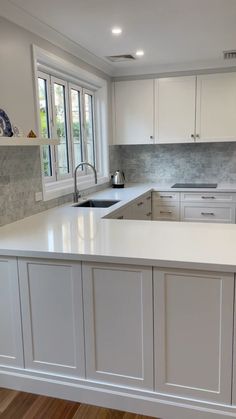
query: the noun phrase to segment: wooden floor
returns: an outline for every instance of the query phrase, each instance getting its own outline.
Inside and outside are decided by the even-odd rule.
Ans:
[[[146,416],[133,414],[102,408],[95,407],[68,401],[30,394],[26,393],[3,389],[0,388],[0,418],[3,419],[95,419],[150,419]]]

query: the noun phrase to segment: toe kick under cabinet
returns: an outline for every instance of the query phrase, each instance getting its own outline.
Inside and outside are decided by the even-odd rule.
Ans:
[[[206,192],[152,192],[152,208],[153,220],[177,221],[196,222],[221,223],[235,223],[236,194],[232,193],[213,192]]]

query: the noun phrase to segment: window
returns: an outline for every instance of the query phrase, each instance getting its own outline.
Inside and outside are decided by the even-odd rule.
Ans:
[[[39,101],[40,123],[40,133],[43,138],[50,138],[49,121],[49,112],[48,95],[48,91],[47,87],[48,83],[48,79],[43,77],[38,76],[38,93]],[[43,146],[43,166],[44,176],[52,176],[52,168],[51,153],[50,146]]]
[[[96,144],[95,125],[94,92],[84,88],[76,84],[71,83],[65,79],[57,78],[49,74],[38,72],[38,90],[39,112],[39,125],[41,138],[58,138],[61,143],[57,146],[44,146],[42,155],[43,165],[43,174],[46,183],[59,182],[68,179],[72,179],[75,167],[82,161],[87,161],[96,166],[96,152],[98,144]],[[91,172],[85,167],[79,171],[79,176],[91,176]]]
[[[32,50],[35,73],[35,81],[38,116],[38,135],[44,138],[54,139],[59,138],[61,144],[41,147],[43,200],[47,200],[59,197],[73,192],[74,184],[73,176],[75,167],[82,161],[86,161],[95,165],[97,172],[99,185],[109,182],[109,150],[108,146],[109,124],[109,105],[108,82],[103,78],[33,44]],[[79,188],[81,190],[86,189],[94,185],[94,176],[92,170],[86,166],[77,171]]]

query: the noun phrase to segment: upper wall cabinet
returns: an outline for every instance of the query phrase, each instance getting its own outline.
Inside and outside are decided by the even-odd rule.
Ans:
[[[197,92],[196,115],[196,140],[204,142],[213,141],[231,141],[236,140],[236,73],[227,73],[223,74],[215,74],[199,76],[197,78]]]
[[[150,79],[148,80],[114,82],[114,94],[113,98],[114,102],[114,117],[113,124],[114,130],[113,134],[114,138],[114,144],[149,144],[154,142],[154,81]]]
[[[170,143],[193,142],[195,137],[195,112],[196,90],[196,76],[190,76],[188,77],[178,77],[158,79],[155,84],[156,116],[156,134],[155,136],[159,143]]]
[[[236,73],[222,73],[198,76],[176,77],[152,80],[123,81],[114,83],[114,144],[136,144],[202,142],[236,141]]]

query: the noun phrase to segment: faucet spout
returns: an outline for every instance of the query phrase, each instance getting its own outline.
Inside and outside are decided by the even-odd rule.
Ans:
[[[97,184],[97,172],[94,166],[91,164],[87,162],[80,162],[76,167],[74,171],[74,190],[73,199],[74,203],[78,202],[78,200],[80,196],[77,185],[77,172],[79,168],[80,167],[84,167],[82,166],[86,165],[92,168],[94,175],[95,180],[95,184]]]

